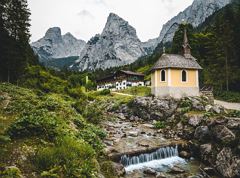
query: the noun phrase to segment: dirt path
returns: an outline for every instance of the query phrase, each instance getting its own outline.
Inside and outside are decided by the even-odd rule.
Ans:
[[[231,103],[223,101],[215,100],[214,103],[222,106],[226,108],[226,109],[239,110],[240,112],[240,103]]]

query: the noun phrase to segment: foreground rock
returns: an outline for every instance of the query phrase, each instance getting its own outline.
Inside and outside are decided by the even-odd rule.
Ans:
[[[240,177],[240,158],[236,156],[233,155],[231,148],[227,147],[228,148],[223,148],[219,154],[217,155],[216,166],[217,170],[225,177],[229,178],[236,177]]]

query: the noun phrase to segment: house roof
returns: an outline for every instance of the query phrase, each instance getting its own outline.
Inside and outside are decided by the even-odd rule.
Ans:
[[[130,71],[121,70],[119,71],[129,75],[133,75],[140,76],[144,76],[144,74],[134,72]]]
[[[100,82],[108,80],[113,80],[116,74],[120,72],[128,75],[131,75],[144,77],[144,74],[134,72],[130,71],[121,70],[114,72],[114,74],[106,76],[107,77],[100,78],[95,81]]]
[[[198,64],[196,59],[192,56],[190,54],[187,58],[183,56],[175,54],[163,54],[160,58],[155,64],[152,68],[151,71],[158,70],[156,69],[173,68],[190,69],[195,69],[199,70],[203,68]]]

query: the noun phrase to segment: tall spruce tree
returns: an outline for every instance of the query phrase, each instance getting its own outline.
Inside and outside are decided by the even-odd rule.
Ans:
[[[0,10],[1,15],[0,34],[1,32],[0,39],[1,40],[0,47],[0,52],[1,50],[0,57],[1,61],[0,62],[1,66],[0,67],[0,80],[5,81],[15,82],[22,75],[28,64],[36,64],[37,59],[32,50],[29,44],[30,32],[29,34],[30,20],[30,11],[28,8],[27,0],[2,0]]]

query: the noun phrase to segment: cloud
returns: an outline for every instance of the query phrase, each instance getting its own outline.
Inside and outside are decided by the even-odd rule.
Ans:
[[[85,9],[76,14],[79,16],[83,18],[86,18],[95,19],[95,18],[90,11],[89,11]]]

